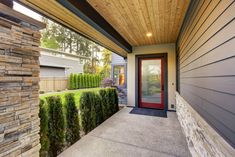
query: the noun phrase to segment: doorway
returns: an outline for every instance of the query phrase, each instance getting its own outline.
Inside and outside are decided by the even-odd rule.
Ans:
[[[142,108],[164,109],[166,108],[165,104],[166,97],[165,86],[166,82],[165,78],[167,79],[166,75],[165,62],[165,57],[154,57],[150,56],[152,57],[139,57],[138,60],[138,106]]]

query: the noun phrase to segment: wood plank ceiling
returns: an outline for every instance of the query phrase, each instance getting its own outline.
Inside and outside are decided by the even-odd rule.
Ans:
[[[106,30],[106,33],[109,33],[108,36],[103,33],[87,22],[83,20],[73,12],[74,8],[79,12],[79,5],[86,3],[100,16],[100,15],[109,23],[112,28],[120,34],[123,39],[132,46],[136,46],[176,42],[185,14],[191,0],[96,0],[78,1],[72,0],[66,1],[44,0],[16,0],[23,4],[30,7],[64,25],[80,33],[107,48],[125,57],[128,51],[124,48],[115,42],[113,34]],[[152,33],[151,37],[146,36],[147,33]],[[66,8],[65,3],[67,6],[69,2],[70,8]]]
[[[73,13],[60,4],[55,0],[18,0],[16,1],[36,11],[53,20],[58,22],[63,25],[81,34],[90,39],[107,48],[114,52],[115,52],[124,57],[128,56],[127,55],[127,51],[123,49],[123,48],[116,44],[111,40],[107,37],[98,31],[90,25]]]
[[[137,46],[154,44],[167,43],[172,43],[176,42],[177,37],[179,33],[186,11],[191,0],[87,0],[90,5],[94,8],[127,40],[132,46]],[[145,35],[150,32],[152,35],[150,38]]]

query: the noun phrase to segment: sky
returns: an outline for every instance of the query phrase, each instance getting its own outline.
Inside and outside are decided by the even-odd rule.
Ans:
[[[14,6],[13,9],[19,12],[35,19],[39,21],[42,21],[41,16],[42,18],[42,16],[35,12],[23,6],[18,3],[14,2]]]

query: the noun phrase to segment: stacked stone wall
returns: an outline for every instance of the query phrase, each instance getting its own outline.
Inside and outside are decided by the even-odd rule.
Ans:
[[[40,38],[40,33],[37,27],[33,26],[29,23],[17,21],[14,19],[17,17],[7,18],[4,17],[0,17],[0,157],[5,156],[23,156],[27,157],[34,156],[39,156],[40,145],[39,136],[39,125],[40,121],[38,116],[39,110],[39,75],[40,69],[39,62],[40,48],[39,50]]]
[[[181,125],[183,131],[186,137],[188,143],[189,149],[193,157],[234,157],[235,155],[235,150],[216,132],[198,113],[180,96],[177,92],[176,94],[176,109],[177,115]]]

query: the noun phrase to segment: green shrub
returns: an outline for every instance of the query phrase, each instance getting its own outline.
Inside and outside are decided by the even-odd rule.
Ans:
[[[73,89],[73,74],[71,73],[69,77],[69,88],[70,90]]]
[[[114,92],[115,106],[115,112],[118,112],[119,110],[119,102],[118,93],[117,89],[114,89],[113,92]]]
[[[81,88],[84,88],[84,75],[82,73],[80,77],[81,81]]]
[[[105,89],[101,89],[99,92],[99,94],[102,99],[101,98],[101,103],[103,114],[103,116],[102,114],[104,120],[105,120],[115,113],[119,110],[118,102],[118,98],[117,91],[115,88],[109,88]]]
[[[83,88],[86,88],[86,74],[83,74]]]
[[[103,122],[104,120],[103,115],[102,104],[101,103],[102,99],[99,94],[95,94],[95,105],[96,119],[96,126],[97,126]]]
[[[47,110],[45,105],[45,101],[41,99],[40,98],[40,102],[39,104],[40,108],[39,112],[40,124],[40,144],[41,142],[40,156],[48,156],[49,145],[48,132],[48,117]]]
[[[99,92],[100,96],[102,99],[101,98],[101,103],[103,115],[103,119],[106,120],[109,116],[110,115],[109,112],[109,110],[108,97],[107,90],[105,89],[101,89]]]
[[[67,145],[70,145],[77,141],[80,137],[79,134],[79,119],[81,123],[81,127],[86,134],[96,127],[113,114],[118,111],[118,99],[117,90],[114,88],[107,88],[105,89],[101,89],[97,91],[82,91],[77,101],[79,101],[79,105],[75,103],[74,93],[69,93],[62,95],[46,97],[47,104],[48,106],[43,105],[43,100],[40,101],[40,111],[39,115],[41,119],[40,130],[40,140],[42,147],[40,151],[41,156],[48,156],[47,151],[51,157],[55,156],[63,150],[64,142],[66,136]],[[62,106],[60,97],[64,99],[65,112],[63,112]],[[79,106],[80,112],[80,119],[78,117],[78,112],[76,106]],[[98,78],[99,81],[100,76],[93,76],[93,78]],[[66,122],[64,118],[66,114]],[[66,126],[66,133],[65,130],[65,124]],[[83,77],[80,75],[80,79]]]
[[[80,113],[80,117],[82,128],[86,135],[91,129],[91,106],[90,93],[92,92],[83,92],[80,97],[80,107],[79,105]]]
[[[90,74],[86,74],[86,88],[89,88],[90,82],[89,83],[89,78]]]
[[[86,77],[86,88],[90,87],[88,86],[89,78],[88,74],[87,73],[85,77]]]
[[[91,126],[90,130],[92,130],[97,126],[96,123],[96,105],[95,107],[96,103],[95,101],[96,101],[95,97],[96,99],[95,92],[90,92],[89,98],[91,102],[90,101],[91,105],[91,118],[90,116],[91,120],[90,124],[91,122]]]
[[[99,75],[96,75],[96,87],[99,87]]]
[[[95,75],[93,75],[92,78],[93,88],[96,87],[95,79]]]
[[[65,99],[66,117],[67,123],[66,136],[66,140],[69,145],[73,144],[74,143],[78,140],[80,139],[80,129],[79,124],[78,111],[75,103],[74,94],[72,93],[68,93],[65,95]]]
[[[89,85],[91,86],[87,86],[89,89],[92,85],[91,78],[88,74],[87,79],[87,83],[91,84]]]
[[[78,84],[77,80],[78,74],[74,74],[74,79],[73,77],[74,85],[74,89],[78,89]]]
[[[96,87],[94,85],[94,76],[96,75],[92,75],[90,79],[91,81],[91,88],[92,88]]]
[[[96,75],[94,75],[93,78],[93,87],[97,87],[96,84]]]
[[[102,79],[100,75],[99,74],[98,81],[98,87],[102,86],[101,85],[101,81]]]
[[[88,74],[87,76],[87,85],[88,83],[90,84],[86,86],[89,88],[93,87],[92,86],[91,78]]]
[[[81,87],[81,74],[78,74],[77,77],[77,84],[79,90]]]
[[[110,116],[115,113],[115,99],[114,95],[113,88],[108,88],[107,91],[108,98],[108,102],[109,106],[108,105],[109,109],[109,116]]]
[[[44,91],[39,91],[39,94],[44,94],[46,92]]]
[[[74,89],[91,88],[100,87],[101,81],[101,77],[100,75],[92,74],[70,74],[69,79],[69,89]]]
[[[58,155],[63,149],[64,143],[64,128],[65,130],[64,116],[62,106],[61,98],[58,96],[50,96],[46,98],[46,99],[48,106],[48,123],[49,135],[48,133],[50,143],[49,150],[49,152],[50,156],[54,157]]]
[[[113,88],[111,88],[109,89],[112,105],[111,104],[112,108],[112,112],[113,114],[117,112],[119,110],[118,101],[118,96],[117,89]]]

